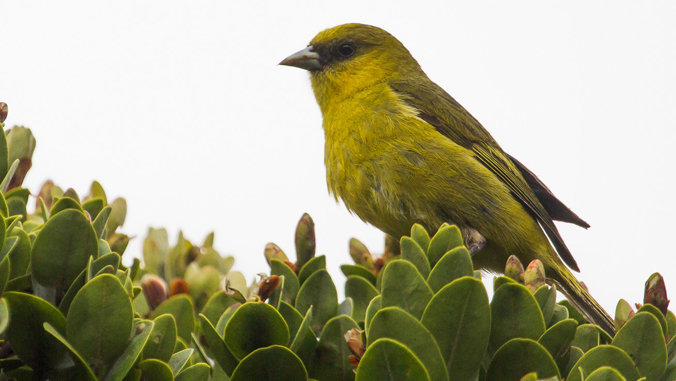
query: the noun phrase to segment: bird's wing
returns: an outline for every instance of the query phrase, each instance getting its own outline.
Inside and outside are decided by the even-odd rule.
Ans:
[[[474,152],[476,158],[499,178],[508,188],[517,200],[534,216],[553,244],[562,260],[572,269],[579,271],[579,267],[563,240],[550,215],[539,199],[534,190],[522,174],[524,170],[535,179],[535,183],[541,185],[538,189],[545,189],[545,193],[562,205],[535,176],[522,165],[514,163],[477,120],[439,86],[425,78],[425,81],[417,81],[415,85],[405,82],[396,82],[390,83],[391,88],[399,94],[408,104],[416,109],[420,118],[435,127],[437,131],[454,142]]]
[[[545,209],[549,214],[553,220],[571,223],[584,228],[589,228],[590,226],[587,222],[583,220],[558,199],[546,185],[532,172],[514,157],[508,154],[505,155],[514,163]]]

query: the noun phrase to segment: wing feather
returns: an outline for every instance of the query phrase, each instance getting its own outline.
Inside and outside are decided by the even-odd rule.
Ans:
[[[492,137],[474,117],[440,87],[425,77],[416,79],[415,84],[408,82],[390,83],[391,87],[411,106],[419,112],[419,117],[436,128],[439,133],[475,153],[476,158],[499,178],[508,188],[514,196],[538,222],[554,246],[561,259],[572,269],[579,271],[577,264],[562,238],[554,223],[553,218],[587,227],[588,225],[557,199],[541,181],[524,166],[502,150]]]

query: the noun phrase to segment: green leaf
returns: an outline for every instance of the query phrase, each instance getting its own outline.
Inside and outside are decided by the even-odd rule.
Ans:
[[[312,319],[312,306],[306,313],[296,333],[290,346],[290,348],[301,360],[306,367],[309,365],[311,357],[318,343],[315,335],[310,326],[310,322]]]
[[[305,314],[311,305],[313,308],[313,314],[311,323],[311,327],[316,334],[320,333],[325,323],[337,314],[338,304],[338,298],[336,289],[329,273],[325,270],[319,270],[310,276],[301,287],[296,298],[295,307],[300,314]]]
[[[345,296],[351,298],[354,303],[354,310],[352,316],[358,323],[364,322],[367,308],[372,299],[379,295],[377,289],[367,280],[359,276],[349,276],[345,284]]]
[[[166,313],[172,314],[177,324],[177,332],[179,337],[188,342],[190,341],[190,335],[195,326],[195,318],[192,300],[185,294],[178,294],[169,298],[160,304],[153,312],[152,317],[156,317]]]
[[[671,341],[672,337],[676,337],[676,316],[672,311],[668,310],[667,313],[666,317],[667,325],[667,335]],[[14,263],[14,259],[13,262],[11,263]]]
[[[671,364],[666,370],[665,372],[660,379],[660,381],[676,381],[676,364]]]
[[[357,368],[356,381],[370,381],[374,380],[385,381],[432,381],[420,360],[414,355],[412,351],[405,346],[391,339],[381,339],[369,345]]]
[[[509,284],[517,284],[518,282],[513,279],[506,276],[499,276],[494,278],[493,283],[493,290],[494,292],[498,290],[502,285]]]
[[[3,180],[9,176],[7,176],[10,165],[9,162],[9,153],[6,136],[3,130],[0,139],[0,180]],[[11,177],[7,181],[7,185],[11,181]],[[1,193],[5,193],[4,192],[0,192]]]
[[[474,271],[471,257],[468,251],[465,247],[457,247],[443,255],[429,275],[427,281],[430,288],[435,293],[451,282],[464,276],[473,276]]]
[[[419,319],[422,315],[426,306],[431,299],[433,294],[421,274],[410,262],[402,260],[392,260],[384,270],[382,285],[382,306],[387,307],[394,306],[399,307],[410,313],[415,317]]]
[[[198,363],[193,365],[186,368],[182,371],[175,377],[175,381],[198,381],[209,380],[209,377],[211,369],[210,366],[205,363]]]
[[[440,350],[432,334],[415,318],[400,308],[394,307],[386,307],[377,312],[371,323],[368,339],[369,343],[374,342],[382,338],[388,338],[394,340],[410,349],[421,361],[425,367],[430,378],[434,380],[448,380],[450,371],[457,370],[450,364],[448,372]],[[459,373],[453,373],[454,380],[463,379]],[[468,364],[464,363],[463,366],[457,368],[467,368]],[[477,362],[477,371],[480,364],[481,362]],[[486,308],[489,306],[486,300]],[[466,351],[470,349],[465,346]]]
[[[371,284],[375,285],[376,281],[376,276],[370,271],[364,267],[359,265],[353,265],[345,264],[340,266],[341,270],[346,277],[353,275],[360,276],[368,280]]]
[[[301,268],[299,272],[298,277],[301,286],[309,276],[315,272],[322,269],[326,269],[326,255],[321,255],[312,258]]]
[[[9,312],[9,323],[6,331],[7,339],[11,344],[13,350],[23,361],[37,372],[58,366],[58,362],[66,352],[62,344],[53,336],[43,329],[43,324],[48,323],[60,333],[66,332],[66,320],[56,308],[44,300],[32,295],[15,292],[6,292],[3,296]]]
[[[353,317],[354,305],[353,299],[351,297],[347,297],[344,301],[339,304],[338,309],[336,315],[346,315],[352,317]]]
[[[517,380],[529,373],[536,372],[539,379],[544,379],[552,377],[560,377],[559,371],[553,359],[546,349],[535,341],[528,339],[516,338],[508,341],[497,350],[491,361],[487,371],[486,381],[511,380]]]
[[[244,304],[237,309],[226,325],[224,338],[227,346],[235,357],[241,360],[256,349],[274,345],[288,345],[289,339],[289,330],[283,318],[277,310],[268,304],[262,303],[251,302]]]
[[[105,236],[105,229],[106,223],[111,213],[112,209],[110,206],[105,206],[97,215],[94,219],[92,223],[94,229],[98,238],[102,240]],[[150,267],[149,270],[153,270]]]
[[[616,334],[612,342],[613,345],[625,351],[633,360],[641,374],[647,377],[647,381],[658,380],[666,368],[667,362],[667,350],[661,326],[657,318],[652,314],[648,312],[638,312]]]
[[[242,360],[233,373],[231,377],[231,381],[301,381],[307,380],[307,372],[301,361],[292,351],[285,347],[278,345],[274,345],[264,348],[260,348],[254,351]]]
[[[663,335],[667,335],[668,328],[668,324],[665,316],[658,308],[651,304],[645,304],[638,309],[637,312],[647,312],[653,315],[659,322],[662,329]]]
[[[502,286],[495,292],[491,302],[491,312],[492,320],[490,342],[491,347],[495,349],[499,348],[508,341],[514,338],[525,338],[536,340],[545,332],[545,328],[544,319],[536,300],[529,290],[520,284],[510,283]]]
[[[133,328],[133,312],[131,302],[126,292],[116,277],[108,274],[104,274],[96,277],[82,287],[73,300],[66,321],[66,336],[73,347],[84,356],[94,369],[105,369],[106,365],[112,363],[125,349]]]
[[[7,254],[0,262],[0,296],[4,292],[7,284],[9,280],[9,276],[11,271],[10,260],[9,256]]]
[[[148,359],[140,362],[138,366],[142,373],[141,376],[144,381],[173,381],[174,379],[172,371],[168,364],[158,360],[154,359]]]
[[[565,368],[562,372],[562,376],[566,379],[567,379],[569,374],[573,367],[577,362],[581,358],[584,356],[584,353],[580,348],[572,346],[570,348],[570,355],[568,361],[568,362]]]
[[[453,225],[454,226],[447,226],[440,229],[438,231],[431,240],[427,252],[427,257],[432,268],[434,268],[437,263],[445,253],[455,248],[463,245],[462,234],[457,226]]]
[[[402,237],[400,241],[401,253],[401,258],[413,264],[420,273],[425,279],[429,276],[431,268],[424,251],[414,240],[409,237]]]
[[[286,302],[282,302],[279,307],[278,310],[281,315],[286,323],[289,330],[290,337],[289,344],[292,342],[296,334],[303,321],[303,316],[292,306]]]
[[[558,304],[554,307],[554,311],[551,319],[549,324],[552,326],[557,323],[564,320],[569,319],[569,316],[567,308]]]
[[[161,361],[168,362],[172,355],[176,344],[177,334],[177,329],[176,322],[171,314],[163,314],[154,319],[154,325],[150,337],[143,350],[143,358],[148,359],[153,358]]]
[[[70,358],[74,365],[68,368],[68,371],[73,379],[78,380],[89,380],[96,381],[97,379],[85,360],[82,357],[70,344],[61,333],[60,333],[46,321],[43,325],[44,329],[61,343],[68,353]]]
[[[368,306],[366,310],[365,316],[365,320],[364,325],[367,336],[370,328],[370,324],[372,320],[375,315],[382,307],[382,297],[379,295],[372,299]]]
[[[590,374],[595,370],[604,366],[610,366],[615,369],[628,380],[638,380],[640,376],[631,358],[623,350],[611,345],[601,345],[591,349],[580,358],[571,369],[566,381],[582,381],[580,370],[581,368],[585,374]]]
[[[322,332],[308,368],[310,377],[324,381],[340,381],[353,380],[354,376],[353,367],[347,358],[352,354],[347,346],[344,336],[347,331],[359,327],[355,321],[346,315],[340,315],[328,321]]]
[[[8,191],[7,190],[11,181],[11,180],[19,165],[19,159],[17,159],[13,161],[13,162],[9,167],[9,168],[6,174],[3,178],[1,183],[0,184],[0,193],[4,193]]]
[[[172,371],[173,374],[176,375],[183,369],[190,359],[190,357],[193,353],[195,349],[189,348],[182,350],[173,354],[168,362],[167,362]]]
[[[92,220],[95,220],[99,213],[101,212],[105,205],[103,199],[99,198],[95,198],[86,201],[82,205],[82,209],[88,212]]]
[[[219,336],[223,336],[225,331],[225,327],[227,323],[234,313],[242,304],[235,304],[228,307],[222,314],[215,326],[216,331],[218,332]]]
[[[423,250],[426,254],[430,243],[430,237],[428,233],[425,228],[421,225],[416,223],[412,226],[411,231],[411,237]]]
[[[87,273],[93,274],[97,274],[102,270],[108,266],[112,266],[114,271],[119,268],[120,258],[118,254],[114,253],[110,253],[89,262],[87,266],[71,284],[61,301],[58,307],[62,314],[66,315],[75,296],[84,285],[86,281],[86,277]]]
[[[208,300],[205,305],[201,313],[213,324],[217,324],[220,317],[225,310],[226,309],[237,302],[226,294],[225,290],[220,290],[212,295]]]
[[[7,303],[5,299],[4,298],[0,298],[0,335],[3,335],[7,328],[9,323],[9,312]]]
[[[568,316],[571,318],[575,319],[580,325],[587,324],[590,322],[567,300],[563,300],[559,302],[558,303],[558,304],[564,307],[568,310]]]
[[[65,210],[73,209],[78,211],[84,214],[84,211],[78,202],[78,201],[69,197],[62,197],[55,202],[52,207],[50,211],[50,218]]]
[[[284,276],[284,280],[282,300],[293,305],[295,301],[300,288],[300,281],[292,269],[282,262],[276,259],[270,259],[271,275]],[[279,295],[283,288],[279,288],[272,292],[270,299],[270,304],[277,305],[279,299]]]
[[[110,205],[112,209],[111,213],[106,223],[105,231],[107,236],[109,236],[114,233],[116,229],[124,224],[126,218],[127,208],[126,200],[123,198],[116,198]]]
[[[26,274],[27,272],[30,261],[31,245],[30,239],[25,231],[19,228],[15,228],[8,232],[8,237],[16,237],[17,241],[13,248],[9,251],[8,256],[11,262],[10,275],[9,280],[14,279]]]
[[[578,323],[573,319],[566,319],[555,324],[545,331],[545,333],[538,339],[538,343],[542,345],[550,354],[558,366],[559,370],[564,371],[570,357],[570,346],[575,336]]]
[[[546,327],[549,327],[551,321],[554,314],[554,310],[556,306],[556,286],[549,287],[548,285],[543,285],[533,294],[541,310],[544,320]]]
[[[64,294],[70,285],[86,266],[90,256],[98,257],[98,243],[95,232],[84,214],[76,210],[68,209],[52,217],[43,225],[34,242],[31,255],[31,266],[33,280],[42,286],[54,289],[58,300]]]
[[[608,366],[603,367],[599,368],[592,372],[585,380],[590,381],[626,381],[626,379],[616,370]]]
[[[582,324],[577,327],[575,337],[571,345],[575,346],[581,349],[585,352],[589,351],[590,349],[599,345],[600,343],[600,335],[598,331],[594,325],[590,324]]]
[[[201,329],[207,342],[209,348],[213,354],[216,361],[225,372],[226,374],[230,375],[238,364],[238,360],[233,355],[225,343],[222,337],[219,335],[214,327],[204,315],[200,314]],[[199,349],[199,339],[192,337],[195,344]]]
[[[467,276],[456,280],[442,288],[431,300],[422,317],[421,322],[435,338],[438,344],[449,374],[453,379],[462,380],[470,380],[477,375],[488,344],[491,324],[491,313],[485,288],[481,282],[473,277]]]

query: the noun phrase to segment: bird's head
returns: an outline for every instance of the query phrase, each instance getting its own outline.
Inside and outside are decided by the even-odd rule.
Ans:
[[[282,60],[281,65],[293,66],[308,70],[311,75],[312,86],[319,105],[323,109],[330,101],[342,99],[376,84],[416,72],[422,72],[418,64],[401,42],[384,30],[373,26],[353,23],[340,25],[323,31],[313,38],[308,47]]]

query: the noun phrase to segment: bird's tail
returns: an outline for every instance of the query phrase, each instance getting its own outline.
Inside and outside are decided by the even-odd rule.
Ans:
[[[560,291],[564,294],[574,307],[580,311],[590,322],[599,326],[612,337],[615,333],[615,328],[614,321],[610,316],[579,282],[575,277],[565,266],[561,265],[554,268],[546,275],[553,275],[552,277]]]

